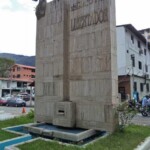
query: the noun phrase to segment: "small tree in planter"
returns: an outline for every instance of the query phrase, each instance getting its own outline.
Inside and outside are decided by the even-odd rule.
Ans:
[[[117,110],[119,118],[119,131],[123,132],[126,126],[132,123],[131,122],[131,121],[133,117],[134,117],[137,112],[134,110],[129,108],[128,106],[128,102],[123,102],[125,103],[119,104],[119,107],[118,105]]]

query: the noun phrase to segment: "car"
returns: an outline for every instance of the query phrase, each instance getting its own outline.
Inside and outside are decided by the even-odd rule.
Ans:
[[[10,106],[21,107],[25,107],[26,106],[26,102],[22,99],[15,97],[13,98],[12,98],[9,100],[8,101],[6,105],[6,106]]]
[[[27,93],[22,93],[17,96],[18,97],[19,97],[23,99],[25,101],[29,101],[30,99],[30,95]]]
[[[6,106],[7,102],[7,101],[8,100],[3,97],[1,97],[0,100],[0,105],[2,106]]]

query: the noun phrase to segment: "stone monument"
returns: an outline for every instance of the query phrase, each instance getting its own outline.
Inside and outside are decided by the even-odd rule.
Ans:
[[[117,65],[116,44],[115,0],[54,0],[46,4],[44,15],[37,20],[36,52],[36,83],[35,120],[38,122],[43,122],[50,123],[57,126],[68,127],[76,127],[88,129],[96,129],[100,130],[113,131],[117,123],[117,119],[115,116],[114,106],[118,103],[118,97]]]

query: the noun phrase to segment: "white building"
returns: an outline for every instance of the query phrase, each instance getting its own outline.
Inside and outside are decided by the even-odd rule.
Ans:
[[[139,30],[139,31],[148,41],[149,43],[150,41],[150,28],[146,28],[146,29]]]
[[[20,92],[29,92],[29,94],[31,89],[28,85],[32,82],[27,81],[27,80],[11,79],[11,80],[8,78],[0,78],[0,97],[4,96],[8,94],[18,94]]]
[[[150,46],[146,40],[141,34],[141,33],[134,28],[131,24],[126,24],[128,25],[121,25],[116,27],[117,33],[117,45],[118,71],[119,93],[121,93],[123,99],[128,93],[131,97],[133,97],[133,93],[137,93],[137,97],[141,98],[145,95],[149,95],[150,93]]]

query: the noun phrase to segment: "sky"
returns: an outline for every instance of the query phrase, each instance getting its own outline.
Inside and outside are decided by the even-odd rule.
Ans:
[[[25,55],[30,56],[35,55],[35,49],[36,29],[36,25],[35,8],[38,3],[31,0],[0,0],[0,53],[4,52],[5,53],[9,53]],[[127,24],[131,24],[138,30],[146,28],[150,28],[150,21],[149,17],[150,11],[150,0],[116,0],[116,25]],[[47,0],[47,2],[51,1],[52,0]]]

